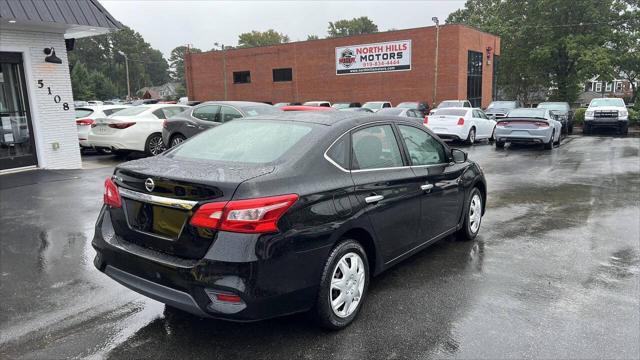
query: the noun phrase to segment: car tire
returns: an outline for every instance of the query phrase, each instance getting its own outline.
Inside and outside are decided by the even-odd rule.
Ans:
[[[590,125],[585,123],[583,126],[583,133],[584,135],[588,135],[591,134],[592,130]]]
[[[160,133],[154,133],[149,136],[146,141],[145,146],[145,153],[149,156],[155,156],[161,153],[166,149],[164,144]]]
[[[476,137],[476,131],[474,127],[473,126],[470,130],[466,140],[465,139],[466,144],[471,145],[472,145],[475,143]]]
[[[495,142],[495,126],[492,131],[491,137],[490,137],[488,141],[489,141],[490,144]]]
[[[109,148],[97,148],[97,152],[104,155],[109,155],[113,153],[113,151]]]
[[[178,145],[187,139],[182,135],[178,134],[177,134],[173,136],[172,135],[168,148],[173,148],[173,147]]]
[[[482,203],[483,199],[482,194],[478,188],[474,187],[471,191],[465,205],[464,219],[462,227],[457,233],[457,239],[464,241],[470,241],[475,239],[479,231],[482,218],[482,211],[483,207]]]
[[[346,239],[336,245],[329,255],[324,267],[320,283],[320,287],[314,310],[315,320],[321,327],[331,330],[339,330],[348,326],[355,319],[361,308],[367,292],[369,280],[369,266],[365,250],[356,240]],[[336,299],[341,296],[351,299],[350,304],[357,298],[357,303],[352,307],[346,308],[347,302],[337,303],[335,308],[332,304],[332,299]],[[349,274],[345,274],[342,269],[347,265],[346,269],[350,270],[354,263],[355,271]],[[346,277],[345,282],[339,283],[343,290],[336,286],[336,281],[342,277]]]
[[[132,151],[126,150],[113,150],[112,152],[115,156],[120,157],[124,157],[128,156],[131,152]]]
[[[496,141],[495,144],[496,148],[499,149],[503,149],[505,145],[505,142],[503,141]]]
[[[544,149],[549,150],[553,149],[554,143],[555,130],[553,130],[549,142],[545,143],[544,145]]]
[[[622,135],[628,135],[628,124],[623,124],[625,125],[621,125],[619,129],[619,133]]]

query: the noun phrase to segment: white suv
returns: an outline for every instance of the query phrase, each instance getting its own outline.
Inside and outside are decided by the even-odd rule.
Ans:
[[[628,111],[622,98],[596,98],[591,100],[590,104],[585,113],[583,133],[590,134],[595,127],[613,127],[617,128],[620,134],[628,134]]]

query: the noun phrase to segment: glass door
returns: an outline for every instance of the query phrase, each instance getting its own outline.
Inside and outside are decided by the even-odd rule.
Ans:
[[[0,52],[0,170],[29,166],[37,164],[30,113],[21,53]]]

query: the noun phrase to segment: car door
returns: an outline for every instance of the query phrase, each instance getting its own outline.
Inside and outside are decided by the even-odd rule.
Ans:
[[[415,175],[409,166],[405,165],[396,133],[392,125],[387,123],[377,123],[358,128],[351,132],[351,172],[355,187],[355,195],[358,200],[360,208],[369,218],[378,240],[378,247],[385,262],[389,262],[407,252],[415,246],[419,228],[421,191]]]
[[[184,134],[187,138],[191,137],[202,131],[220,124],[220,105],[205,105],[199,106],[193,109],[190,119],[184,122],[179,131]]]
[[[487,137],[490,138],[494,135],[493,134],[496,124],[496,122],[494,119],[490,119],[483,110],[478,110],[480,115],[483,119],[487,127]]]
[[[234,108],[230,106],[224,106],[224,105],[220,107],[220,118],[222,123],[225,123],[234,119],[243,117],[243,116],[239,111]]]
[[[488,138],[490,134],[489,133],[489,125],[488,123],[482,113],[480,109],[474,109],[472,113],[473,118],[477,128],[477,138]]]
[[[421,214],[419,236],[422,242],[431,240],[455,228],[459,222],[464,198],[464,189],[461,181],[461,177],[465,168],[463,164],[457,164],[450,162],[449,149],[423,128],[407,125],[397,125],[411,163],[411,168],[417,177],[420,191]]]

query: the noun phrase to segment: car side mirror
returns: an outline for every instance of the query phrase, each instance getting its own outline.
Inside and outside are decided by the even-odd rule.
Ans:
[[[454,162],[457,163],[462,163],[466,162],[468,157],[466,152],[463,151],[459,149],[452,149],[451,152],[452,157]]]

